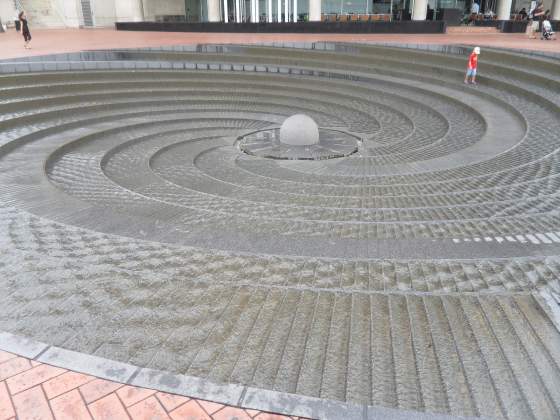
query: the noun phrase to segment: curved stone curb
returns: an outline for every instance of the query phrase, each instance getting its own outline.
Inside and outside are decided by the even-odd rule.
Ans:
[[[116,382],[223,404],[267,412],[325,420],[355,419],[374,420],[469,420],[474,418],[408,411],[354,404],[261,389],[234,384],[217,384],[207,380],[185,375],[179,375],[152,369],[139,367],[116,361],[63,349],[6,332],[0,332],[0,350],[16,354],[46,364]]]

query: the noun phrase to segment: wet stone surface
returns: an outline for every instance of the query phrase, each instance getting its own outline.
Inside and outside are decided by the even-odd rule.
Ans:
[[[511,419],[551,419],[560,417],[560,334],[558,330],[560,220],[558,216],[560,65],[555,59],[487,49],[481,55],[481,76],[478,88],[462,84],[466,52],[457,47],[445,53],[377,46],[313,45],[290,48],[232,46],[172,51],[138,50],[123,54],[101,52],[33,62],[39,71],[0,75],[0,330],[26,336],[49,344],[134,365],[203,378],[222,384],[240,384],[262,389],[405,410]],[[294,113],[306,113],[320,126],[362,138],[356,153],[335,159],[303,160],[265,158],[269,150],[251,135],[275,128]],[[235,140],[245,137],[254,154],[242,153]]]
[[[280,140],[279,129],[275,128],[273,129],[263,130],[248,134],[237,139],[240,150],[249,155],[265,158],[273,159],[296,160],[319,160],[340,158],[349,156],[358,151],[359,142],[359,138],[343,132],[334,130],[324,129],[319,129],[319,143],[317,144],[303,146],[283,144]]]

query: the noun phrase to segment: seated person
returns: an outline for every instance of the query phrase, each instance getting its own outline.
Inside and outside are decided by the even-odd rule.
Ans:
[[[469,15],[468,23],[470,23],[476,20],[478,15],[480,11],[480,7],[478,3],[475,0],[472,4],[470,12],[471,12],[470,17]]]
[[[474,1],[472,4],[471,9],[471,14],[475,14],[476,15],[480,13],[480,7],[478,3],[479,2]]]
[[[520,12],[517,14],[520,16],[521,20],[526,20],[527,18],[527,13],[525,8],[522,8]]]

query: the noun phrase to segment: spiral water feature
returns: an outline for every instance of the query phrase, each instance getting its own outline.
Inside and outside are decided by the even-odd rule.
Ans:
[[[86,52],[0,63],[0,203],[1,291],[0,329],[79,352],[217,382],[366,405],[447,414],[515,419],[556,418],[560,415],[560,336],[555,312],[560,270],[559,164],[560,116],[559,57],[483,48],[477,87],[462,84],[467,48],[439,46],[428,48],[318,43],[277,46],[205,46],[163,49]],[[283,121],[300,113],[317,123],[318,143],[311,135],[281,144]]]

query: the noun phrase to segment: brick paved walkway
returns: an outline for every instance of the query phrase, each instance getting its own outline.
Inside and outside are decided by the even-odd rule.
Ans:
[[[51,419],[62,420],[103,419],[109,420],[124,419],[162,420],[167,419],[180,420],[288,420],[297,418],[230,406],[147,389],[129,386],[33,361],[4,351],[0,351],[0,420],[26,419],[43,420]]]
[[[35,30],[31,27],[33,38],[31,50],[24,50],[22,37],[12,29],[0,35],[0,58],[6,58],[62,52],[69,52],[90,49],[127,48],[208,43],[252,43],[282,41],[286,42],[295,41],[313,42],[320,41],[364,42],[393,42],[423,44],[477,44],[483,46],[560,52],[560,41],[542,41],[538,39],[528,39],[525,34],[471,33],[429,34],[425,35],[415,34],[410,35],[406,34],[250,34],[186,33],[131,32],[108,29],[90,29],[86,30],[66,29]]]

